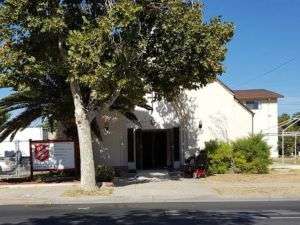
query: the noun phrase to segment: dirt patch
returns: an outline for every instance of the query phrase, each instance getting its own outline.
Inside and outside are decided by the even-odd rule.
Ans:
[[[220,196],[224,197],[233,198],[296,198],[294,197],[299,198],[300,196],[300,192],[299,187],[215,187],[213,188]]]
[[[300,170],[284,172],[273,171],[269,174],[231,174],[217,175],[209,177],[205,179],[204,183],[214,190],[215,190],[218,195],[222,197],[235,198],[251,198],[255,197],[260,198],[289,198],[300,197]]]
[[[272,182],[276,181],[276,183],[287,183],[285,182],[292,183],[300,183],[300,170],[291,170],[289,171],[272,171],[271,173],[267,174],[224,174],[212,176],[206,178],[206,181],[211,182],[234,183],[246,183],[251,182],[251,183],[255,181],[255,183],[268,183],[275,184]]]
[[[79,188],[76,188],[64,191],[62,195],[62,197],[74,197],[91,196],[110,196],[113,192],[113,188],[111,187],[101,187],[94,191],[86,191]]]

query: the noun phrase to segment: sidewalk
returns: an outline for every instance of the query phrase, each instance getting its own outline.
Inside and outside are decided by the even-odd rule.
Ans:
[[[89,196],[65,197],[63,192],[74,189],[79,188],[80,184],[76,183],[48,184],[0,185],[0,205],[25,204],[65,204],[88,203],[130,203],[153,202],[182,202],[219,200],[218,199],[217,193],[204,185],[201,185],[201,181],[192,179],[156,181],[147,183],[139,183],[122,186],[113,187],[113,193],[109,196]]]
[[[66,197],[65,192],[71,190],[78,189],[80,185],[78,182],[47,184],[29,184],[7,185],[0,185],[0,205],[25,204],[77,204],[81,203],[85,204],[102,203],[134,203],[157,202],[204,202],[227,201],[250,201],[293,200],[300,200],[300,171],[291,173],[274,173],[263,175],[253,175],[231,174],[213,176],[203,179],[186,179],[182,178],[174,179],[169,178],[141,180],[137,179],[133,181],[125,180],[117,183],[113,190],[112,194],[104,196],[84,196]]]

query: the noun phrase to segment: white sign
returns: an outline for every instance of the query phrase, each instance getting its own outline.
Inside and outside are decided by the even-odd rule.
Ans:
[[[32,153],[33,171],[45,170],[56,170],[75,169],[75,159],[74,142],[34,142],[31,145]]]

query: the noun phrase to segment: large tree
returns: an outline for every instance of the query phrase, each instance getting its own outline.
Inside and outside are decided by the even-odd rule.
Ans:
[[[112,1],[78,0],[5,0],[0,7],[0,83],[2,87],[10,87],[16,92],[23,92],[35,90],[41,79],[58,77],[68,84],[73,101],[74,111],[79,140],[81,160],[81,182],[83,189],[92,190],[96,187],[95,180],[95,169],[92,148],[92,140],[91,123],[97,115],[104,114],[118,102],[119,107],[126,111],[133,110],[135,105],[145,105],[144,95],[154,92],[157,99],[164,98],[171,102],[183,89],[195,89],[203,86],[223,72],[223,67],[222,63],[225,57],[227,43],[233,35],[233,27],[231,23],[222,22],[220,18],[214,18],[206,23],[202,16],[202,5],[194,2],[175,0],[151,0],[132,1],[128,0]]]

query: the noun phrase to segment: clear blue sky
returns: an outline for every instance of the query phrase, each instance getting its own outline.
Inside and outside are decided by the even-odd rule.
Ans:
[[[204,0],[204,13],[206,19],[216,15],[221,15],[224,20],[235,23],[235,35],[229,46],[227,58],[225,62],[226,72],[221,78],[228,86],[234,89],[265,88],[280,93],[286,97],[279,101],[279,113],[287,112],[291,113],[300,111],[300,11],[300,0],[214,0]]]
[[[204,12],[206,19],[212,16],[221,15],[224,20],[233,22],[236,28],[234,37],[229,46],[228,54],[225,62],[226,72],[221,79],[233,89],[262,88],[273,90],[285,96],[279,103],[279,113],[286,112],[291,113],[300,111],[300,29],[300,0],[204,0],[205,8]],[[9,91],[1,89],[0,92],[0,97],[6,95]]]

